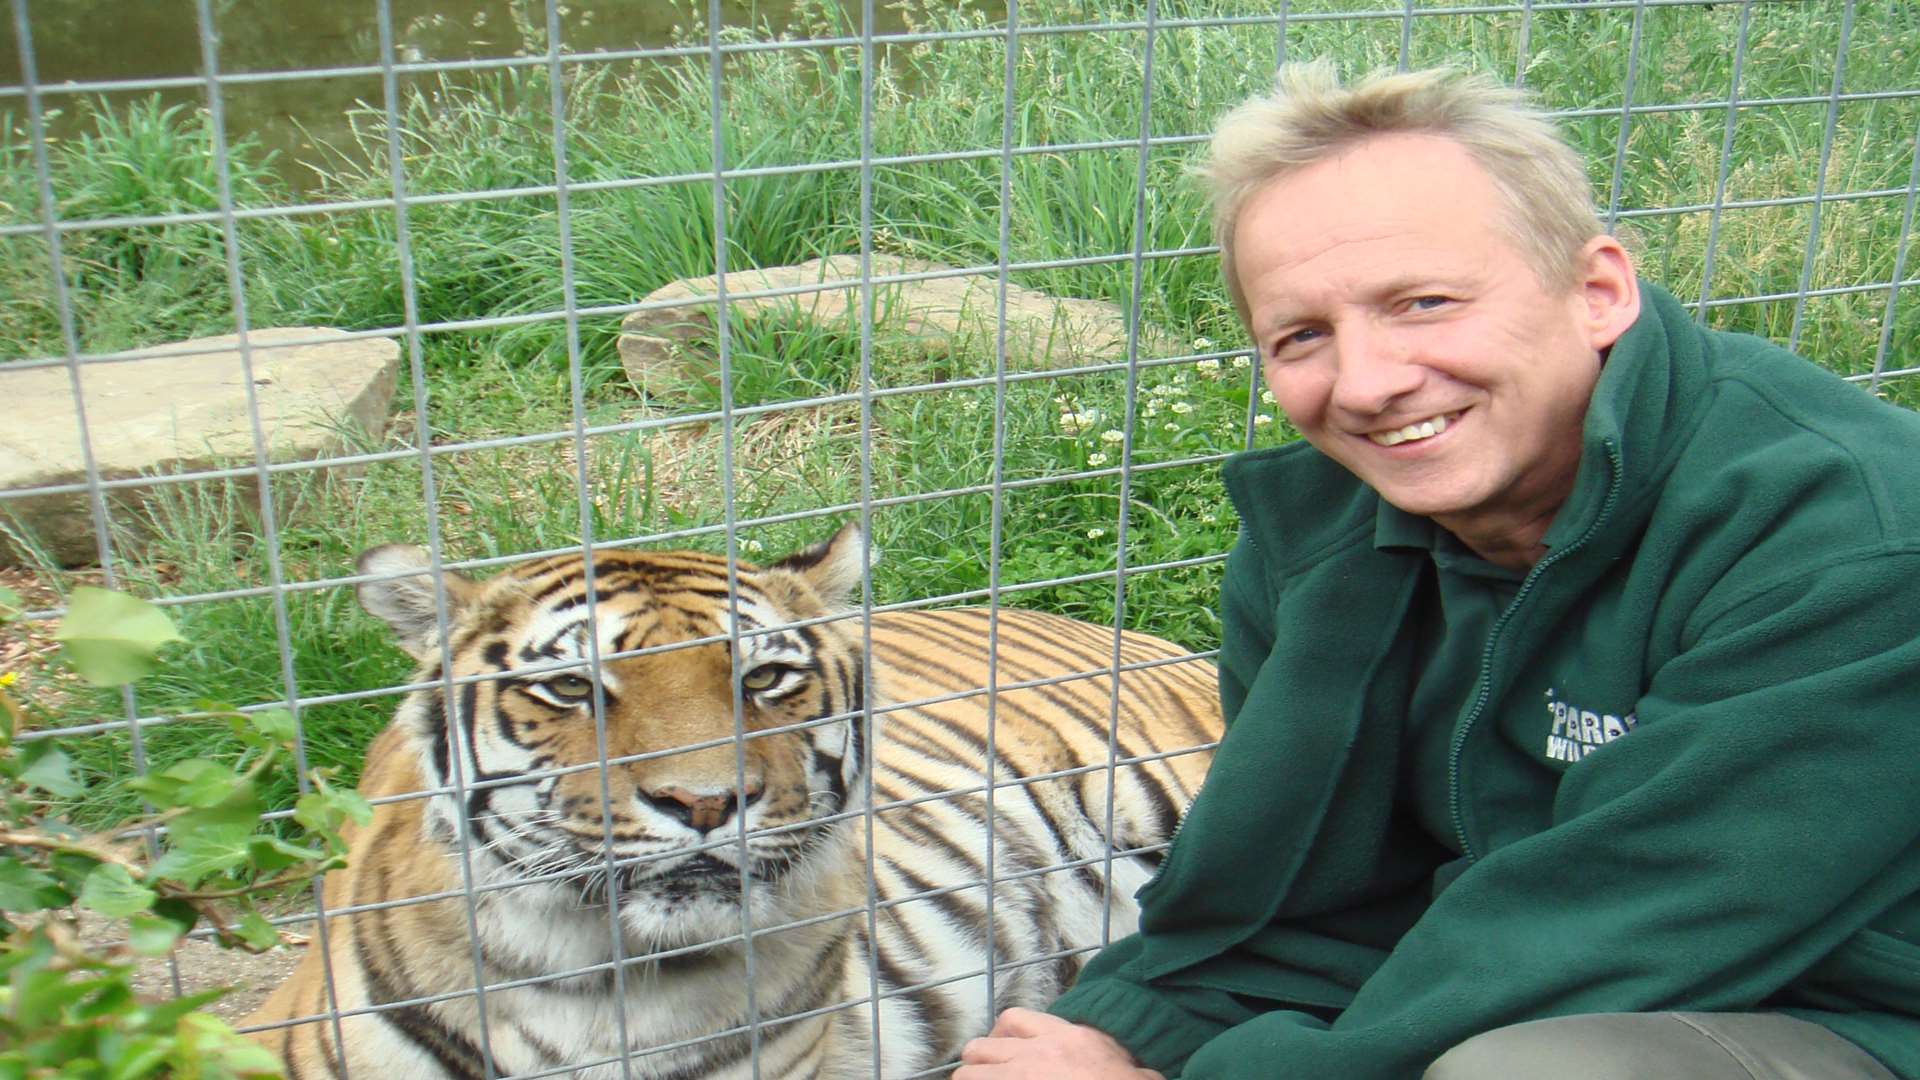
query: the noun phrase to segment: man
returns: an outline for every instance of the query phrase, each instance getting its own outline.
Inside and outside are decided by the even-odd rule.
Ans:
[[[1101,951],[1050,1015],[1012,1010],[968,1049],[955,1080],[1094,1077],[1623,1080],[1627,1077],[1920,1079],[1920,421],[1762,340],[1702,330],[1668,294],[1636,280],[1628,254],[1600,228],[1579,159],[1520,97],[1487,81],[1442,71],[1377,77],[1343,90],[1323,66],[1286,69],[1276,95],[1244,104],[1217,129],[1208,168],[1226,277],[1275,399],[1306,441],[1237,457],[1225,475],[1244,524],[1223,583],[1222,699],[1231,728],[1159,876],[1142,891],[1142,931]]]

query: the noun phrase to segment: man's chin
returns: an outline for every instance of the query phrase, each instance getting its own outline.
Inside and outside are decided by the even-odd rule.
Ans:
[[[1423,483],[1404,481],[1399,478],[1370,480],[1362,475],[1361,480],[1367,483],[1387,502],[1407,514],[1428,518],[1460,520],[1470,518],[1476,508],[1485,504],[1486,499],[1478,494],[1440,483]]]

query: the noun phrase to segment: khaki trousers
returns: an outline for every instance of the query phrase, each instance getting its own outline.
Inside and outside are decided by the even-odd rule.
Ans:
[[[1859,1047],[1823,1027],[1777,1013],[1610,1013],[1562,1017],[1517,1024],[1471,1038],[1440,1057],[1424,1074],[1424,1080],[1781,1080],[1897,1080],[1892,1073]]]

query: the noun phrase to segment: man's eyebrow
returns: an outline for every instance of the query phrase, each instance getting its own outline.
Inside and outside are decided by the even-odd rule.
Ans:
[[[1449,291],[1460,287],[1459,276],[1436,272],[1408,274],[1377,284],[1371,291],[1374,299],[1383,300],[1412,292]]]
[[[1301,321],[1304,317],[1290,310],[1284,310],[1268,313],[1258,321],[1254,329],[1256,335],[1262,335],[1274,333],[1284,326]]]

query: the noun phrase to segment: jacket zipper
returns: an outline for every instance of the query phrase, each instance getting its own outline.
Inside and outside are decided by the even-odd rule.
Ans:
[[[1470,861],[1478,858],[1467,836],[1463,798],[1460,786],[1459,769],[1467,737],[1490,700],[1492,666],[1500,637],[1541,576],[1555,563],[1583,547],[1594,537],[1609,517],[1621,485],[1621,467],[1617,444],[1610,438],[1603,441],[1610,469],[1609,486],[1600,511],[1586,531],[1571,545],[1553,551],[1532,568],[1490,633],[1481,657],[1474,705],[1452,735],[1448,763],[1448,781],[1453,822],[1462,853]]]

